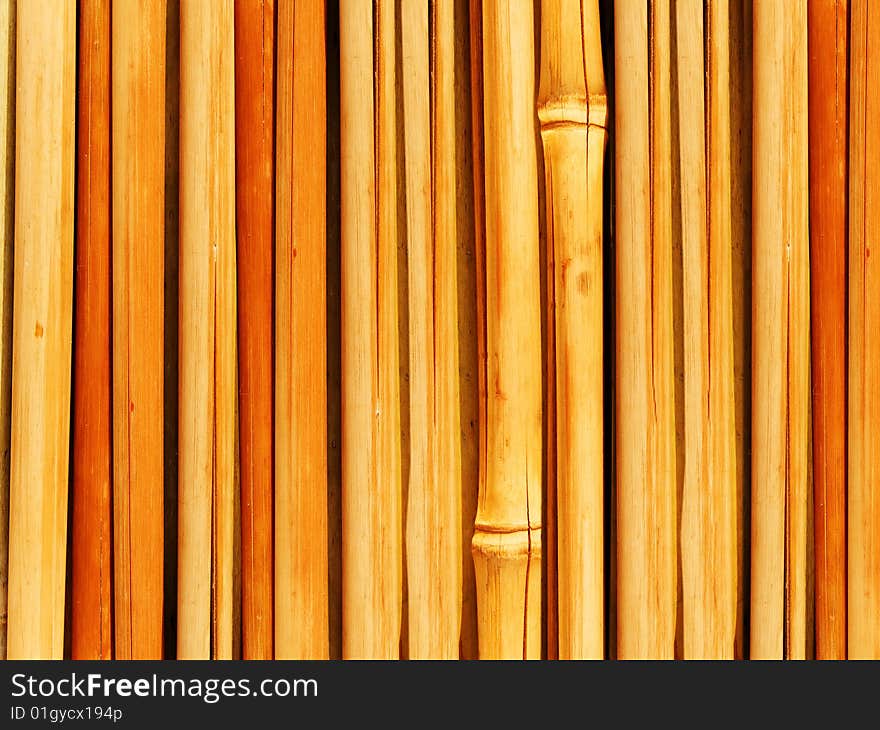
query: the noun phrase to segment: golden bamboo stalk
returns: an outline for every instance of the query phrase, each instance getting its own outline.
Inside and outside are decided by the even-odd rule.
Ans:
[[[751,658],[804,658],[806,653],[807,515],[809,495],[810,376],[809,365],[809,277],[806,0],[791,3],[776,0],[754,4],[754,26],[753,338],[752,447]]]
[[[456,235],[454,89],[454,24],[452,0],[437,0],[431,5],[433,34],[429,39],[428,5],[421,0],[404,0],[401,7],[402,62],[405,130],[410,371],[410,461],[406,539],[410,659],[458,659],[461,615],[461,502]]]
[[[164,260],[165,0],[116,0],[112,10],[113,246],[113,393],[115,656],[121,659],[162,659],[163,559],[163,376]]]
[[[394,50],[394,2],[381,0],[376,4],[376,38],[373,34],[373,8],[360,0],[344,0],[340,3],[342,212],[342,387],[343,479],[342,508],[343,656],[347,658],[394,658],[398,657],[401,620],[402,531],[397,280],[395,59]]]
[[[880,659],[880,498],[880,452],[877,448],[880,425],[880,376],[875,365],[880,359],[880,273],[877,266],[880,232],[880,86],[876,82],[876,63],[880,62],[880,6],[875,2],[853,0],[851,11],[849,196],[849,402],[848,529],[848,602],[847,641],[849,659]]]
[[[232,650],[232,595],[236,401],[236,338],[234,125],[233,6],[229,0],[206,3],[185,1],[180,8],[180,332],[178,630],[178,658],[230,658]]]
[[[622,658],[673,658],[677,594],[676,538],[676,469],[673,377],[671,169],[670,20],[668,0],[651,2],[652,35],[649,49],[647,5],[636,0],[624,0],[615,4],[616,178],[616,381],[615,400],[617,471],[617,657]]]
[[[275,623],[276,657],[294,659],[327,659],[329,654],[327,507],[326,312],[325,271],[326,265],[325,220],[326,139],[325,62],[324,34],[325,2],[281,0],[278,7],[278,62],[276,202],[276,379],[275,392],[276,562]]]
[[[545,159],[548,242],[554,267],[552,324],[555,328],[555,362],[551,364],[555,381],[558,592],[558,650],[560,659],[602,658],[604,654],[603,433],[602,214],[603,157],[606,138],[607,105],[599,30],[598,1],[552,0],[541,5],[541,69],[538,108]]]
[[[487,469],[480,491],[473,546],[477,585],[480,657],[486,659],[509,658],[541,658],[541,498],[542,487],[541,330],[536,157],[534,107],[534,25],[532,0],[509,4],[504,0],[483,0],[482,31],[484,108],[492,113],[484,119],[486,243],[485,256],[487,381],[491,394],[486,403]]]
[[[15,240],[11,425],[8,636],[7,653],[9,659],[60,659],[63,651],[72,321],[76,59],[76,7],[73,1],[31,0],[17,4]]]

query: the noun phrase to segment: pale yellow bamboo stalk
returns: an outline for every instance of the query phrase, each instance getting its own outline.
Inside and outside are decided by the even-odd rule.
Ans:
[[[232,602],[236,400],[236,320],[234,198],[234,33],[232,1],[186,2],[181,5],[180,160],[180,383],[178,617],[178,658],[230,658],[232,650]]]
[[[754,4],[754,75],[753,304],[752,483],[751,658],[804,658],[807,646],[807,519],[809,492],[810,377],[809,368],[809,286],[806,1],[792,3],[776,0]]]
[[[395,56],[394,51],[394,3],[389,0],[378,1],[374,58],[373,7],[359,0],[344,0],[340,3],[342,214],[342,338],[343,482],[342,505],[343,657],[348,658],[394,658],[398,657],[401,619],[402,546],[397,284]]]
[[[486,282],[487,412],[487,474],[480,491],[473,546],[477,585],[480,657],[486,659],[509,658],[541,658],[541,496],[542,488],[541,331],[535,123],[534,114],[534,21],[532,0],[510,3],[505,0],[484,0],[482,26],[485,127]]]
[[[604,653],[603,439],[602,212],[602,180],[607,111],[599,29],[599,9],[597,1],[551,0],[541,6],[541,73],[538,107],[545,161],[548,242],[555,266],[554,300],[556,404],[556,473],[558,536],[558,642],[560,659],[602,658]]]
[[[17,4],[15,240],[11,427],[8,631],[7,656],[11,659],[60,659],[63,653],[71,363],[74,191],[76,48],[76,7],[74,1],[30,0]]]

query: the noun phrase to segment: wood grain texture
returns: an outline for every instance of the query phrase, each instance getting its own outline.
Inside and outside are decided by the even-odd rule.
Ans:
[[[274,144],[274,52],[275,0],[248,0],[235,3],[236,165],[236,209],[240,385],[241,489],[242,638],[244,659],[272,659],[273,653],[273,288]]]
[[[230,658],[232,651],[232,603],[236,404],[237,400],[236,339],[234,112],[234,28],[233,5],[229,0],[207,3],[182,3],[180,19],[180,339],[178,595],[178,658]]]
[[[815,568],[816,636],[817,659],[846,659],[846,365],[846,312],[847,182],[848,0],[810,0],[808,4],[809,66],[809,110],[812,372]]]
[[[276,383],[275,387],[276,567],[276,657],[294,659],[324,659],[329,657],[327,478],[327,381],[325,194],[326,162],[325,42],[324,37],[325,6],[323,0],[282,0],[278,7],[278,81],[276,191]]]
[[[76,272],[73,429],[72,532],[72,582],[71,655],[73,659],[112,659],[111,560],[113,547],[111,539],[111,456],[112,402],[111,398],[110,143],[110,56],[111,41],[110,4],[108,0],[88,0],[80,4],[79,85],[77,136],[77,171]]]
[[[15,242],[11,431],[8,632],[7,655],[10,659],[61,659],[63,650],[66,552],[72,331],[76,59],[76,6],[72,1],[35,0],[17,4]]]
[[[486,365],[486,476],[481,484],[473,545],[477,585],[480,658],[513,658],[537,659],[541,657],[541,511],[542,493],[541,332],[536,139],[534,102],[534,17],[532,0],[510,4],[501,0],[484,0],[482,7],[483,107],[488,112],[484,120],[486,247],[485,269]]]

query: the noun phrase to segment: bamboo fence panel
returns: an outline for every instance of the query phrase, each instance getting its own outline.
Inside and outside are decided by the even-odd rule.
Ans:
[[[11,428],[8,629],[7,656],[11,659],[61,658],[63,651],[72,324],[76,50],[76,8],[73,2],[58,3],[53,0],[34,0],[17,4],[15,235]]]
[[[111,30],[110,3],[105,0],[89,1],[80,4],[79,97],[77,132],[77,168],[76,273],[73,430],[71,640],[71,654],[74,659],[112,659],[111,566],[111,440],[112,418],[110,352],[111,332],[110,211],[110,64]]]
[[[232,651],[232,602],[236,405],[236,312],[234,200],[234,21],[231,1],[182,4],[180,22],[180,342],[178,596],[178,658],[230,658]]]
[[[816,657],[820,659],[846,659],[846,467],[846,343],[847,147],[848,10],[847,0],[811,0],[808,4],[809,60],[809,103],[812,374],[815,565]]]
[[[876,65],[880,60],[880,5],[862,0],[853,0],[851,8],[849,196],[849,313],[848,472],[847,635],[848,657],[855,659],[880,659],[880,501],[877,497],[880,481],[880,453],[877,434],[880,429],[880,376],[875,366],[880,359],[880,273],[871,251],[880,234],[880,200],[877,195],[880,164],[880,86],[876,82]]]

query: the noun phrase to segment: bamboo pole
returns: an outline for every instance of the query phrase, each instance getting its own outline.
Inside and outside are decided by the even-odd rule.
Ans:
[[[880,8],[877,3],[853,0],[851,11],[850,109],[849,192],[849,376],[848,555],[848,617],[847,629],[848,657],[855,659],[880,659],[880,501],[877,497],[880,483],[880,452],[877,447],[880,427],[880,375],[876,368],[880,352],[880,275],[876,261],[877,242],[880,235],[880,184],[880,87],[876,82],[876,64],[880,59]]]
[[[244,659],[271,659],[273,655],[273,359],[272,317],[273,313],[273,218],[274,42],[275,0],[248,0],[235,2],[236,164],[236,211],[240,371],[241,495],[242,627],[243,655]],[[284,18],[283,31],[293,27],[291,19]]]
[[[812,374],[815,563],[816,655],[818,659],[846,659],[846,358],[846,277],[847,136],[848,0],[810,0],[808,4],[809,60],[809,122],[810,178]]]
[[[555,380],[558,589],[558,652],[561,659],[604,657],[603,439],[602,252],[602,181],[607,109],[599,30],[599,2],[581,3],[577,0],[554,0],[543,3],[541,15],[541,70],[538,110],[544,147],[547,200],[548,241],[554,266],[553,324],[555,328]]]
[[[8,636],[7,653],[10,659],[61,658],[63,650],[72,320],[76,50],[76,4],[51,0],[31,0],[17,4],[16,115],[15,247],[11,425]]]
[[[113,240],[113,342],[114,580],[115,657],[122,659],[162,659],[163,555],[163,456],[164,178],[165,0],[116,0],[112,10]]]
[[[676,515],[676,469],[673,382],[671,163],[670,34],[669,2],[657,0],[651,4],[652,37],[649,51],[647,7],[634,0],[626,0],[615,5],[616,175],[616,377],[615,402],[617,470],[617,658],[672,658],[674,652],[677,584],[675,537]]]
[[[276,442],[276,657],[292,659],[328,659],[329,653],[327,482],[326,301],[325,185],[326,175],[324,2],[280,1],[278,11],[278,75],[276,205],[276,410],[275,438]]]
[[[340,5],[341,84],[342,238],[342,473],[345,486],[342,496],[343,657],[348,658],[397,658],[401,623],[402,555],[401,478],[398,347],[396,198],[394,4],[388,0],[377,2],[375,59],[372,8],[359,0],[343,0]]]
[[[752,658],[805,658],[807,644],[806,615],[807,514],[809,494],[809,281],[807,109],[806,2],[787,3],[779,0],[754,5],[754,57],[753,320],[753,383],[751,649]]]
[[[180,86],[180,385],[178,613],[178,658],[229,658],[232,650],[232,595],[236,396],[236,345],[234,189],[234,31],[232,2],[226,0],[210,3],[186,2],[181,5],[180,28],[181,71]]]
[[[88,0],[80,4],[80,59],[77,143],[77,179],[75,345],[73,428],[73,474],[71,658],[75,659],[112,659],[111,568],[111,424],[112,412],[110,356],[110,292],[110,4],[105,0]]]
[[[486,406],[487,472],[480,491],[473,547],[477,584],[480,658],[541,658],[541,526],[542,452],[539,255],[534,100],[533,4],[528,0],[509,5],[503,0],[483,0],[482,31],[484,108],[493,113],[485,119],[485,168],[486,246],[485,260],[487,383],[492,387]]]

